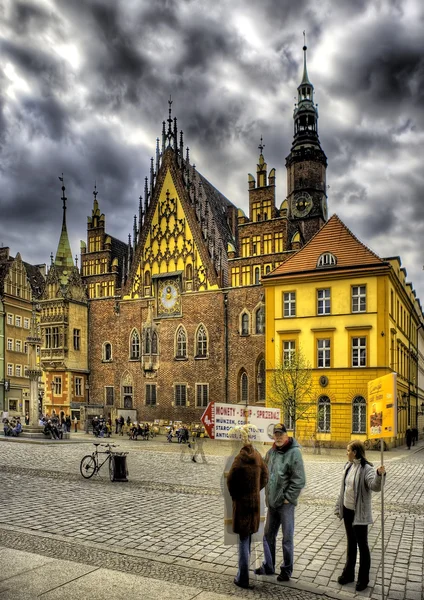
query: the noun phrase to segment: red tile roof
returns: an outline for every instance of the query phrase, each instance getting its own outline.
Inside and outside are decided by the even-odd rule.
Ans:
[[[294,254],[263,279],[270,278],[282,275],[314,271],[333,271],[339,268],[347,269],[368,266],[386,266],[387,263],[363,244],[356,237],[337,216],[333,215],[327,222],[304,247]],[[336,266],[317,267],[318,258],[325,252],[333,253],[337,262]]]

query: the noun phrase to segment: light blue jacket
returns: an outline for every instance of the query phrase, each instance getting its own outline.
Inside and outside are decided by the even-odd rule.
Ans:
[[[370,464],[366,464],[360,467],[354,481],[355,507],[355,513],[353,525],[367,525],[373,523],[371,504],[371,491],[377,492],[381,491],[382,482],[382,478]],[[343,504],[345,485],[345,480],[352,463],[348,462],[345,466],[341,486],[340,493],[337,499],[334,513],[341,519],[343,518]]]

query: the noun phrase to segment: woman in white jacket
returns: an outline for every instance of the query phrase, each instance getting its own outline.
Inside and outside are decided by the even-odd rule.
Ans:
[[[360,560],[358,578],[355,591],[363,591],[368,585],[371,559],[368,544],[368,525],[373,523],[371,507],[371,491],[381,491],[382,477],[385,472],[385,466],[380,466],[376,471],[365,457],[365,447],[361,441],[356,440],[349,443],[347,447],[348,462],[345,466],[342,480],[340,493],[336,502],[335,513],[339,518],[344,520],[347,539],[347,558],[342,574],[337,581],[342,585],[355,581],[355,568],[357,551],[359,547]]]

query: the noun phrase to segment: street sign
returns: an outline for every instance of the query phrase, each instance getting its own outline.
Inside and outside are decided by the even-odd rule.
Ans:
[[[280,422],[280,409],[262,407],[236,404],[215,403],[211,402],[202,415],[201,420],[208,434],[211,439],[217,439],[226,440],[230,439],[229,432],[233,427],[249,424],[255,426],[250,436],[253,441],[269,442],[273,440],[273,433],[274,425]]]

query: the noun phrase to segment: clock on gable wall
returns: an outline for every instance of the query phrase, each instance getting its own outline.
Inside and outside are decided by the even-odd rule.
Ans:
[[[181,290],[179,280],[176,278],[166,278],[158,280],[157,294],[158,312],[158,316],[164,316],[177,315],[181,314]]]

